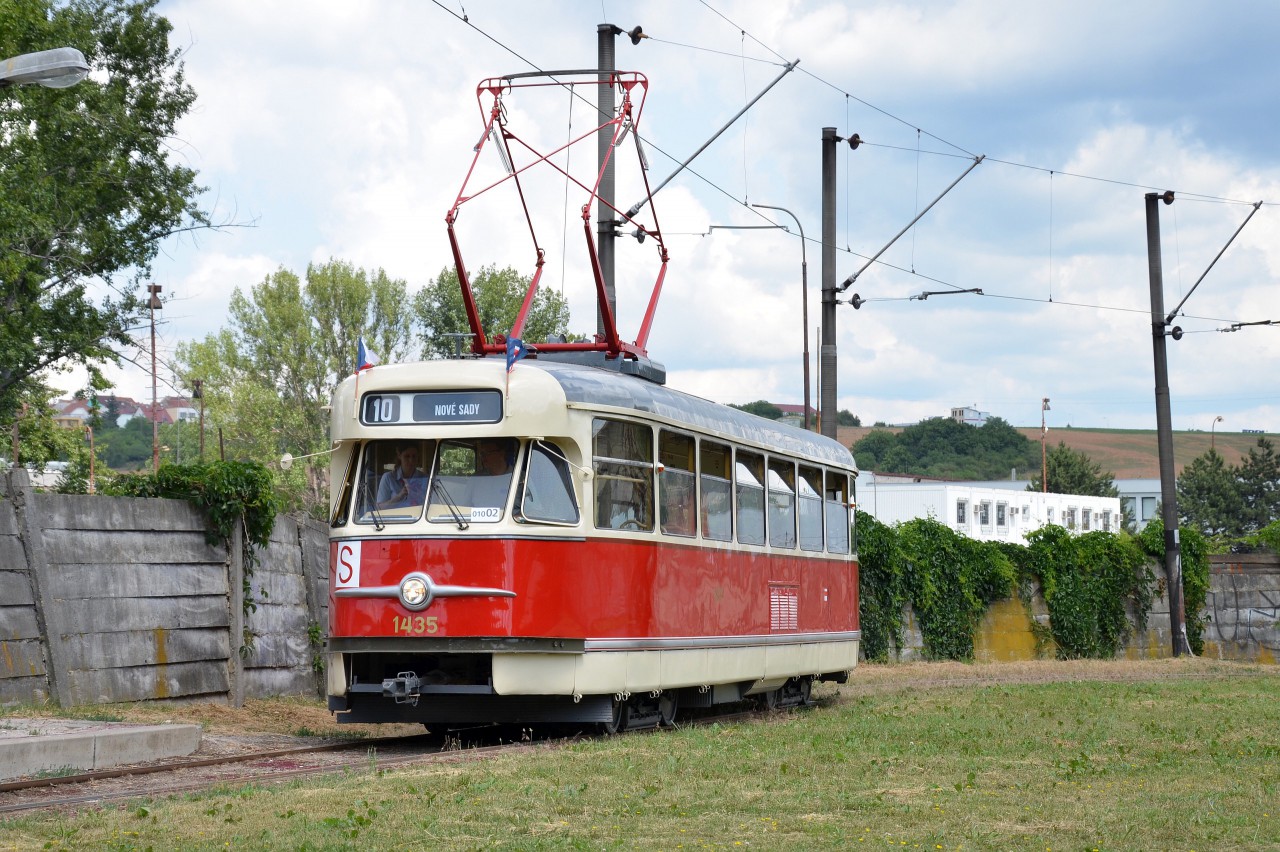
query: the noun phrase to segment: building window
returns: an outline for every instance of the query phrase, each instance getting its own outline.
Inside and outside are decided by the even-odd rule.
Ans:
[[[1090,509],[1086,507],[1081,512],[1082,529],[1085,531],[1091,530],[1091,517],[1092,513]]]
[[[1030,509],[1029,505],[1024,505],[1021,510],[1022,516],[1022,520],[1024,523],[1028,523],[1030,519]]]
[[[1077,525],[1076,518],[1077,511],[1075,507],[1068,507],[1065,513],[1065,524],[1068,529],[1075,530]]]
[[[956,524],[962,527],[967,526],[967,500],[957,500],[956,505]]]
[[[1137,519],[1137,511],[1136,498],[1130,497],[1121,497],[1121,509],[1122,515],[1127,515],[1136,521]]]
[[[1046,510],[1047,513],[1046,518],[1046,522],[1049,524],[1053,524],[1055,515],[1054,508],[1050,506]]]
[[[978,520],[979,525],[985,527],[991,525],[991,504],[988,500],[979,503],[977,508]]]
[[[1156,507],[1157,499],[1153,496],[1148,497],[1144,496],[1142,499],[1142,512],[1141,521],[1148,521],[1156,516]]]
[[[1110,532],[1111,530],[1112,514],[1108,509],[1102,513],[1102,530],[1105,532]]]
[[[1008,522],[1007,517],[1007,504],[1003,503],[997,503],[996,508],[996,525],[999,527],[1006,527]]]

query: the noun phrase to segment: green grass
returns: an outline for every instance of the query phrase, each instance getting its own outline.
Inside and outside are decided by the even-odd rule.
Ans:
[[[0,849],[482,849],[1015,849],[1054,850],[1280,848],[1280,677],[1273,671],[1241,668],[1224,676],[1139,683],[1081,682],[1030,685],[896,688],[860,695],[857,672],[838,700],[762,723],[718,725],[530,750],[480,762],[382,772],[373,759],[363,772],[278,787],[254,787],[149,801],[73,816],[40,815],[0,822]]]

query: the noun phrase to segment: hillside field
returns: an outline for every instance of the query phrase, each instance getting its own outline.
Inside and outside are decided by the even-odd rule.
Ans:
[[[1049,428],[1048,447],[1054,447],[1060,440],[1071,448],[1085,453],[1116,478],[1159,478],[1159,462],[1156,432],[1152,430],[1069,428]],[[1184,465],[1209,450],[1212,437],[1214,448],[1231,464],[1238,464],[1251,447],[1255,447],[1258,438],[1265,437],[1274,442],[1280,441],[1280,437],[1275,432],[1264,435],[1219,431],[1215,434],[1199,431],[1175,431],[1173,435],[1176,471],[1180,474]],[[844,446],[850,446],[871,431],[872,427],[840,427],[837,438]],[[1018,431],[1034,442],[1040,443],[1040,427],[1016,427]],[[1028,479],[1032,471],[1018,471],[1018,479]],[[901,428],[889,428],[893,432],[900,432]]]

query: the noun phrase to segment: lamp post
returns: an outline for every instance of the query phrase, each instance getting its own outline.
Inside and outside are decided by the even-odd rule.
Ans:
[[[772,205],[754,203],[750,206],[758,208],[776,210],[786,213],[795,221],[800,233],[802,252],[802,325],[803,347],[803,375],[804,391],[803,395],[804,417],[803,421],[806,432],[810,427],[810,360],[807,330],[808,326],[807,299],[807,255],[803,227],[798,217],[788,209]]]
[[[76,84],[88,74],[89,67],[82,53],[75,48],[64,47],[16,56],[0,61],[0,88],[27,85],[37,85],[48,88],[65,88]]]
[[[1050,409],[1050,398],[1042,398],[1042,493],[1047,493],[1047,429],[1045,417],[1045,413]]]
[[[1217,415],[1211,425],[1211,452],[1215,452],[1215,438],[1216,436],[1215,431],[1216,423],[1224,420],[1224,416]]]
[[[95,493],[95,456],[94,435],[92,426],[86,425],[87,437],[88,437],[90,454],[89,459],[89,468],[88,493],[91,495]]]
[[[199,427],[199,460],[203,463],[204,445],[204,403],[203,386],[204,382],[201,378],[193,380],[193,397],[200,400]]]
[[[158,472],[159,459],[157,392],[156,359],[155,311],[162,308],[162,304],[159,294],[162,289],[160,285],[152,284],[148,285],[149,301],[152,374],[152,401],[151,414],[153,438],[153,473]]]

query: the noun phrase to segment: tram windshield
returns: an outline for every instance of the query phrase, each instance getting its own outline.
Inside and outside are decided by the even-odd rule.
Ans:
[[[453,523],[463,528],[472,523],[496,523],[503,517],[513,476],[518,447],[517,442],[509,438],[441,440],[436,457],[426,509],[427,521],[434,523]]]
[[[420,517],[427,492],[428,479],[423,466],[431,464],[435,441],[411,440],[401,441],[380,440],[368,442],[365,446],[360,469],[356,512],[357,522],[378,524],[414,522]]]

